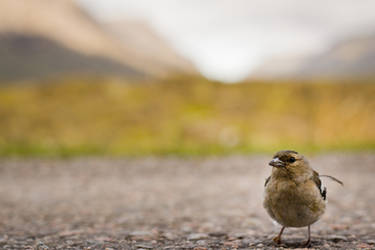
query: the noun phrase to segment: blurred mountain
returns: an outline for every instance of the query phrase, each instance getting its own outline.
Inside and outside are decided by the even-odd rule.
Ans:
[[[135,53],[138,58],[142,59],[144,63],[152,67],[158,66],[161,70],[166,69],[189,74],[197,72],[191,62],[185,59],[175,51],[167,41],[161,36],[155,32],[150,25],[145,22],[138,20],[134,20],[126,19],[128,20],[123,20],[106,24],[106,28],[120,41],[129,49]]]
[[[287,78],[295,76],[297,72],[301,66],[305,61],[308,55],[290,55],[286,56],[283,55],[279,56],[274,56],[269,59],[265,60],[262,64],[253,70],[249,78],[266,79]]]
[[[194,67],[184,59],[171,52],[165,53],[166,59],[162,58],[163,54],[149,56],[146,48],[139,46],[134,46],[134,42],[140,37],[146,37],[147,29],[144,28],[137,33],[137,27],[132,27],[131,22],[123,29],[127,36],[133,36],[128,46],[126,38],[119,39],[120,29],[119,27],[115,36],[113,30],[108,30],[108,26],[97,22],[72,0],[0,0],[0,79],[12,80],[42,77],[59,74],[76,74],[85,73],[122,75],[129,77],[157,77],[164,76],[170,73],[189,73],[194,72]],[[166,51],[168,46],[160,42],[151,45],[157,50],[156,44],[162,44],[160,51]],[[152,41],[161,41],[153,32],[149,37],[155,37]],[[144,46],[150,46],[145,41]]]
[[[336,42],[330,48],[323,52],[311,55],[289,56],[272,58],[259,67],[252,73],[251,78],[308,78],[325,77],[329,78],[375,76],[375,32],[374,34],[360,35]]]
[[[39,79],[49,76],[70,75],[74,74],[97,75],[104,75],[109,74],[114,75],[125,76],[133,78],[143,77],[144,73],[139,71],[132,67],[125,66],[124,64],[106,57],[93,55],[82,54],[68,48],[62,46],[53,40],[31,34],[13,33],[0,33],[0,80],[16,80]]]

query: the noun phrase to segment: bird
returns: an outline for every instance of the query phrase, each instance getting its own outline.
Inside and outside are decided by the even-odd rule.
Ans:
[[[319,175],[319,173],[310,167],[309,163],[305,157],[297,152],[292,150],[281,150],[275,154],[269,164],[272,168],[272,172],[265,182],[265,192],[263,205],[270,217],[282,226],[279,234],[272,240],[277,244],[281,244],[281,237],[285,228],[290,227],[307,227],[308,233],[308,240],[302,245],[306,247],[310,246],[311,241],[310,232],[310,225],[318,221],[325,212],[326,206],[327,191],[326,187],[322,187],[322,183],[320,177],[327,177],[343,185],[343,182],[334,177],[327,175]]]

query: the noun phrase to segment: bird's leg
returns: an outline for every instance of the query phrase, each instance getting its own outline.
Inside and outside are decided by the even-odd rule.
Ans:
[[[285,228],[285,226],[283,226],[280,231],[278,235],[279,236],[274,237],[273,240],[276,244],[281,244],[281,236]]]
[[[311,242],[310,237],[310,225],[308,225],[308,240],[305,242],[303,246],[305,247],[309,247]]]

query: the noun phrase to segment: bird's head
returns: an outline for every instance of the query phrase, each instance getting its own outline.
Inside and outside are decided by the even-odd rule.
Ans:
[[[299,172],[309,170],[310,168],[308,163],[304,156],[295,151],[289,150],[284,150],[277,152],[273,157],[273,158],[269,163],[269,165],[277,169],[282,171],[285,170],[293,172]]]

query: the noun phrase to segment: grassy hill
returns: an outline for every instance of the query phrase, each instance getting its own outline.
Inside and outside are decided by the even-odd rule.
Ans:
[[[200,78],[175,77],[156,82],[142,83],[136,84],[113,79],[79,79],[51,80],[30,85],[5,85],[0,88],[0,155],[6,156],[15,155],[75,155],[90,154],[113,155],[177,154],[183,155],[266,152],[282,148],[291,148],[304,151],[341,150],[375,150],[375,84],[370,80],[359,82],[308,82],[302,83],[252,82],[240,84],[228,85],[213,82]]]

